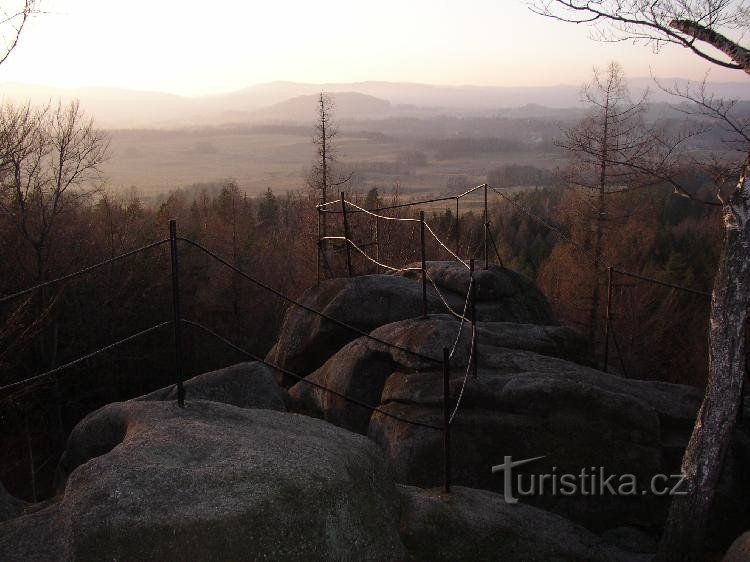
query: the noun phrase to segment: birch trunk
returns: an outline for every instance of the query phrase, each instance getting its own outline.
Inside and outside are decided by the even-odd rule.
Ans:
[[[682,464],[682,471],[686,478],[687,494],[674,497],[656,558],[659,562],[701,560],[706,529],[712,503],[726,452],[730,444],[742,398],[742,387],[745,374],[745,326],[750,293],[750,198],[748,194],[747,176],[750,171],[750,153],[736,189],[724,205],[725,236],[724,245],[714,284],[711,307],[709,340],[709,375],[705,394]]]

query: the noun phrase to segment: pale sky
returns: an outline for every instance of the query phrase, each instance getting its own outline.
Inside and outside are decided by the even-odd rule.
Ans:
[[[597,43],[588,38],[587,27],[557,22],[532,14],[521,0],[466,0],[462,2],[437,0],[380,0],[376,2],[353,0],[294,1],[220,0],[204,1],[186,0],[45,0],[41,7],[47,12],[31,20],[15,52],[0,68],[0,80],[65,87],[102,86],[169,92],[190,96],[231,91],[259,83],[280,80],[318,83],[374,80],[500,86],[578,84],[589,79],[592,66],[604,66],[612,59],[620,61],[629,76],[648,76],[650,68],[656,76],[701,79],[710,66],[680,47],[668,47],[656,56],[648,46]],[[709,78],[714,81],[744,81],[745,74],[713,67]]]

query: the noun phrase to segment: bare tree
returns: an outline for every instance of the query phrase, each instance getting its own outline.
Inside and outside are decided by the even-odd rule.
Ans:
[[[321,204],[327,203],[328,190],[330,186],[332,165],[335,159],[332,143],[337,131],[332,122],[333,100],[329,95],[321,92],[316,101],[318,116],[315,126],[315,131],[312,142],[317,146],[317,159],[313,167],[309,184],[320,193]]]
[[[9,103],[0,108],[0,210],[6,213],[34,252],[36,282],[42,281],[50,238],[57,222],[68,206],[99,191],[100,167],[108,155],[108,138],[94,127],[93,121],[81,112],[78,102],[74,101],[65,107],[60,103],[54,111],[47,108],[34,110],[29,105],[17,106]]]
[[[83,200],[99,192],[100,165],[107,157],[108,141],[106,136],[94,128],[93,122],[80,111],[77,101],[65,106],[59,104],[53,111],[49,108],[32,109],[30,105],[16,106],[8,103],[0,108],[0,210],[19,233],[20,239],[29,245],[33,259],[31,275],[36,283],[43,283],[48,277],[48,262],[53,250],[54,234],[63,215]],[[54,328],[49,346],[43,334],[39,336],[39,359],[46,364],[55,364],[56,337]],[[37,322],[48,315],[51,304],[41,290],[36,303]]]
[[[608,208],[608,197],[644,185],[643,174],[633,169],[630,163],[641,162],[647,158],[654,145],[652,132],[645,126],[643,117],[646,110],[646,93],[636,102],[632,101],[624,77],[622,67],[616,62],[611,62],[604,73],[594,69],[592,82],[584,86],[584,99],[590,108],[585,117],[576,125],[565,131],[564,138],[560,145],[572,153],[573,159],[567,179],[582,194],[582,200],[577,209],[578,221],[586,234],[590,251],[591,295],[588,321],[589,339],[595,346],[599,328],[599,317],[601,298],[601,286],[599,274],[606,259],[605,251],[613,220]]]
[[[743,381],[745,374],[745,330],[750,299],[750,187],[747,182],[750,171],[750,143],[746,143],[743,150],[744,158],[739,177],[730,193],[723,193],[717,185],[717,202],[722,206],[725,229],[724,242],[712,292],[709,338],[709,374],[704,398],[682,462],[682,469],[687,481],[687,494],[673,499],[657,555],[658,560],[695,560],[701,558],[709,514],[721,469],[741,405]],[[542,15],[569,22],[592,24],[599,39],[614,41],[635,39],[652,45],[656,50],[669,43],[680,45],[713,64],[750,74],[750,50],[738,44],[750,20],[750,11],[746,2],[727,0],[542,0],[534,3],[532,9]],[[731,127],[732,120],[727,118],[727,103],[700,92],[694,100],[705,111]],[[680,194],[691,197],[674,179],[669,180]],[[653,166],[649,169],[658,177],[665,174]],[[734,31],[736,40],[727,36]]]
[[[9,2],[5,2],[0,7],[0,64],[4,63],[19,42],[20,36],[31,16],[37,12],[37,0],[12,0]]]

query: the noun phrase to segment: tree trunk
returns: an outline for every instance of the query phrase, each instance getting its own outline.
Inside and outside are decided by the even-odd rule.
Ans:
[[[745,340],[744,336],[750,292],[750,198],[748,194],[747,175],[750,170],[749,154],[738,186],[724,206],[725,234],[724,245],[714,284],[711,307],[709,341],[709,375],[705,394],[692,435],[683,458],[682,471],[686,478],[686,495],[674,497],[656,558],[659,562],[700,560],[711,507],[726,452],[730,444],[742,397],[743,380],[745,375]]]

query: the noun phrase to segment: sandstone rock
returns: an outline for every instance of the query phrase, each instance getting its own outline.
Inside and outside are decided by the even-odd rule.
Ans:
[[[522,504],[506,504],[502,496],[487,491],[454,486],[449,494],[407,486],[399,486],[403,499],[401,531],[403,541],[415,560],[444,561],[466,560],[593,561],[639,560],[607,544],[591,532],[556,515]]]
[[[421,287],[406,278],[383,275],[366,275],[357,277],[326,280],[308,290],[300,299],[302,303],[311,308],[367,333],[380,325],[422,315],[422,296]],[[312,372],[320,366],[332,355],[347,343],[359,337],[356,333],[299,307],[290,306],[284,318],[278,340],[266,357],[269,362],[303,376]],[[440,312],[444,309],[435,292],[431,290],[428,296],[428,308],[430,312]],[[279,380],[287,384],[297,381],[279,373]]]
[[[600,537],[605,541],[615,545],[625,551],[644,554],[655,553],[657,546],[657,540],[653,537],[639,529],[631,527],[618,527],[605,531]]]
[[[541,292],[531,280],[521,274],[498,265],[491,265],[486,271],[477,265],[474,275],[476,286],[476,303],[477,319],[481,321],[499,321],[536,324],[556,324],[555,320],[548,302]],[[426,265],[428,274],[455,310],[461,312],[469,285],[470,271],[462,264],[455,261],[428,261]],[[408,271],[396,274],[421,282],[421,271]],[[406,267],[421,267],[421,263],[413,263]]]
[[[702,396],[698,390],[674,384],[624,379],[569,360],[580,357],[578,339],[568,328],[504,323],[478,323],[479,377],[465,376],[470,350],[470,329],[466,325],[451,362],[450,392],[454,400],[461,394],[461,405],[452,427],[454,483],[502,492],[504,482],[489,470],[507,455],[517,459],[545,456],[542,460],[523,469],[524,474],[542,474],[554,470],[575,474],[585,467],[603,467],[610,474],[633,474],[642,484],[658,473],[676,474]],[[378,408],[375,413],[301,382],[290,389],[290,395],[309,411],[344,427],[366,433],[384,449],[389,466],[398,482],[426,487],[437,485],[442,479],[443,445],[441,431],[410,425],[384,414],[389,414],[428,425],[442,426],[443,382],[442,364],[361,337],[343,348],[306,379]],[[648,494],[644,497],[536,497],[523,499],[572,519],[598,532],[614,527],[638,525],[654,529],[663,523],[669,500]],[[434,315],[427,319],[413,318],[379,327],[371,333],[379,339],[436,359],[441,357],[443,347],[453,347],[460,323],[447,315]],[[746,495],[736,491],[748,488],[740,474],[741,456],[730,454],[717,503],[728,514],[738,513]]]
[[[275,381],[273,372],[261,362],[243,362],[221,369],[199,375],[184,382],[186,401],[206,400],[228,404],[244,408],[256,408],[286,411],[282,390]],[[135,399],[142,401],[161,400],[177,400],[177,392],[176,385],[171,385]]]
[[[243,409],[215,402],[191,401],[181,410],[173,402],[136,401],[110,404],[86,418],[73,431],[63,460],[70,474],[59,502],[45,509],[0,525],[0,560],[230,560],[271,558],[296,560],[361,559],[370,560],[401,559],[405,554],[398,533],[398,495],[376,447],[367,439],[318,420],[269,410]]]
[[[4,486],[0,482],[0,522],[16,517],[21,513],[26,505],[26,502],[20,499],[15,497],[8,493]]]
[[[317,287],[311,287],[300,300],[305,305],[367,333],[380,326],[422,315],[422,298],[421,275],[368,275],[322,281]],[[300,307],[291,306],[285,316],[278,340],[266,358],[270,363],[304,376],[316,370],[331,356],[358,335]],[[498,266],[492,266],[488,271],[476,271],[477,289],[477,319],[486,322],[507,322],[552,325],[556,324],[547,300],[531,281],[519,274]],[[468,284],[468,271],[460,264],[453,262],[428,262],[428,271],[451,308],[458,313],[463,312]],[[538,334],[529,336],[533,344],[551,349],[566,347],[572,352],[574,337],[570,331],[544,333],[544,328],[537,328]],[[432,314],[444,314],[448,312],[438,292],[430,283],[428,289],[428,311]],[[503,335],[501,326],[494,330],[498,338],[524,337],[515,334],[507,325]],[[278,378],[286,385],[297,382],[279,372]],[[587,351],[578,348],[575,353],[582,358]],[[580,337],[574,344],[581,347]]]
[[[750,562],[750,531],[748,531],[739,536],[731,545],[724,557],[722,562]]]

